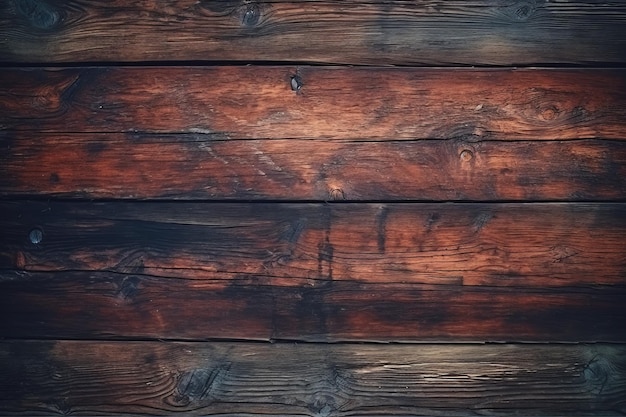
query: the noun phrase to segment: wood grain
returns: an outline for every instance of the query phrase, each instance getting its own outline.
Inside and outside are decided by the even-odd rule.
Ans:
[[[624,283],[626,240],[626,204],[384,204],[160,203],[1,202],[0,267],[34,271],[101,270],[123,273],[142,273],[159,276],[230,280],[235,277],[262,275],[289,280],[355,280],[363,282],[410,282],[432,284],[557,286]],[[40,229],[44,237],[36,244],[30,243],[29,234],[32,229]]]
[[[499,65],[575,64],[626,63],[626,43],[623,36],[626,7],[622,1],[598,2],[560,2],[521,0],[504,1],[484,0],[434,0],[415,2],[397,2],[360,0],[290,1],[207,1],[175,0],[129,3],[119,0],[103,3],[83,0],[60,2],[49,0],[13,0],[2,2],[0,10],[0,61],[21,62],[93,62],[182,61],[232,61],[239,62],[274,61],[359,64]]]
[[[47,337],[74,338],[277,339],[324,341],[356,340],[585,341],[626,341],[623,323],[626,318],[625,252],[626,204],[331,204],[85,203],[3,202],[1,228],[5,234],[0,247],[0,311],[5,320],[0,326],[0,334],[6,337]],[[41,230],[41,238],[33,240],[32,230]]]
[[[0,71],[0,128],[7,131],[79,133],[115,132],[190,133],[203,134],[212,139],[336,139],[368,141],[374,139],[448,139],[557,140],[597,138],[623,140],[626,136],[626,70],[532,69],[458,69],[394,68],[250,67],[91,68],[53,69],[4,69]],[[291,78],[297,77],[300,88],[293,92]]]
[[[322,345],[225,343],[93,342],[51,342],[5,341],[0,343],[0,415],[15,416],[21,415],[38,416],[65,414],[84,416],[101,415],[119,416],[140,415],[240,415],[339,416],[362,415],[462,416],[489,415],[512,416],[526,415],[541,416],[623,416],[626,411],[626,348],[622,345],[483,345]]]
[[[255,275],[228,280],[191,280],[178,277],[156,277],[139,273],[83,272],[30,272],[1,270],[0,275],[0,338],[84,339],[101,340],[237,340],[335,342],[358,341],[395,342],[453,342],[626,342],[626,333],[623,324],[626,319],[626,286],[599,284],[560,287],[518,286],[474,286],[448,283],[436,284],[320,280],[306,283]]]
[[[303,201],[362,200],[404,201],[408,200],[463,201],[603,201],[622,200],[626,195],[626,141],[598,140],[558,141],[494,141],[478,139],[398,141],[388,140],[364,142],[359,141],[307,140],[220,140],[200,134],[67,134],[8,133],[0,134],[0,197],[44,196],[68,198],[116,198],[131,199],[222,200],[227,199]]]

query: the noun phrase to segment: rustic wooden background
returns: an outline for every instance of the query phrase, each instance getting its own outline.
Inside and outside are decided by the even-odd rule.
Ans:
[[[0,3],[0,415],[82,415],[284,415],[321,417],[367,415],[482,416],[626,416],[626,1],[472,0],[296,0],[292,1],[210,0],[109,1],[7,0]]]

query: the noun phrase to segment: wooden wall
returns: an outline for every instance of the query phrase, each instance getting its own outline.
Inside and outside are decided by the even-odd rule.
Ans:
[[[626,407],[626,1],[470,0],[296,0],[290,1],[212,0],[107,1],[5,0],[0,7],[0,415],[356,416],[361,415],[471,416],[624,416]]]

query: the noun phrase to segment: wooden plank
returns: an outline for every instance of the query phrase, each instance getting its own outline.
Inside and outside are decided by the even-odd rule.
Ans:
[[[138,273],[82,272],[30,272],[1,270],[0,275],[0,338],[111,339],[240,340],[333,342],[350,341],[401,342],[413,341],[482,342],[522,341],[563,342],[626,342],[626,332],[623,325],[626,319],[626,285],[593,284],[561,287],[515,286],[477,286],[454,284],[391,283],[330,280],[304,283],[297,280],[275,279],[256,275],[229,280],[185,279],[178,277],[156,277]]]
[[[312,140],[215,140],[200,134],[154,135],[124,134],[74,134],[0,133],[3,151],[0,155],[0,195],[7,197],[30,196],[49,196],[69,198],[179,199],[317,200],[322,201],[337,200],[534,201],[607,201],[623,199],[626,194],[626,141],[581,140],[577,141],[484,141],[471,139],[450,141],[335,141],[322,139]]]
[[[0,311],[5,320],[0,326],[3,337],[95,337],[203,339],[207,338],[327,340],[490,340],[626,341],[623,323],[626,318],[625,252],[626,204],[329,204],[67,203],[3,202],[0,227],[5,234],[0,247]]]
[[[230,280],[235,277],[262,275],[290,280],[357,280],[363,282],[410,282],[430,284],[557,286],[624,283],[626,240],[626,204],[580,204],[373,204],[135,203],[26,202],[0,202],[2,239],[0,243],[0,268],[37,271],[101,270],[123,273],[142,273],[159,276]],[[39,230],[42,235],[38,244],[31,243],[30,232]]]
[[[21,415],[38,416],[65,414],[125,416],[134,415],[240,415],[339,416],[362,415],[462,416],[490,415],[577,416],[622,416],[626,411],[626,348],[622,345],[346,345],[128,342],[124,343],[2,341],[0,345],[0,415],[15,416]]]
[[[320,138],[357,140],[386,139],[442,139],[459,138],[528,140],[541,139],[556,140],[598,138],[623,140],[626,136],[626,71],[622,69],[606,70],[554,69],[472,69],[275,67],[244,67],[92,68],[54,69],[4,69],[0,71],[0,127],[10,131],[82,133],[108,132],[201,133],[213,139],[298,139]]]
[[[252,2],[239,0],[213,1],[172,0],[129,4],[121,0],[98,2],[79,0],[60,2],[41,0],[16,0],[2,2],[0,10],[0,62],[27,62],[178,61],[183,60],[216,61],[277,61],[358,64],[497,65],[626,63],[626,45],[623,35],[626,7],[622,1],[596,2],[578,2],[463,0],[437,0],[414,2],[399,2],[359,0],[291,1]]]

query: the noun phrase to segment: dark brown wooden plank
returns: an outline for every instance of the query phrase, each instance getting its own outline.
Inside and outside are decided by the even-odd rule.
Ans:
[[[300,204],[82,203],[6,203],[2,204],[0,255],[1,279],[0,312],[5,321],[0,326],[0,334],[6,337],[133,337],[197,339],[230,338],[320,340],[487,340],[626,341],[623,323],[626,318],[625,251],[626,204]]]
[[[364,415],[461,416],[491,415],[576,416],[623,416],[626,411],[626,348],[622,345],[378,345],[336,345],[130,342],[122,343],[5,341],[0,343],[0,415],[126,415],[240,415],[341,416]]]
[[[2,130],[38,132],[118,132],[203,133],[212,138],[231,139],[270,139],[319,138],[364,140],[379,139],[461,138],[494,139],[574,139],[599,138],[624,139],[626,135],[626,70],[472,69],[374,68],[252,67],[168,68],[78,68],[59,70],[33,69],[4,69],[0,71],[0,124]],[[292,79],[296,75],[301,86],[296,92],[292,90]]]
[[[398,283],[321,280],[305,282],[254,275],[229,280],[187,279],[149,276],[138,273],[119,274],[106,272],[30,272],[1,270],[0,276],[0,338],[96,339],[256,340],[271,341],[284,340],[322,342],[356,341],[399,342],[413,341],[482,342],[522,341],[563,342],[626,341],[626,286],[601,284],[581,286],[547,287],[528,286],[480,286],[445,284]]]
[[[260,275],[291,280],[355,280],[363,282],[410,282],[430,284],[557,286],[624,283],[626,268],[626,204],[557,203],[545,204],[365,204],[152,203],[0,202],[0,228],[3,232],[0,248],[0,267],[33,271],[95,270],[206,279],[226,279]],[[39,229],[43,235],[38,244],[31,243],[29,233]]]
[[[579,201],[609,201],[626,197],[626,141],[581,140],[577,141],[479,141],[470,139],[450,141],[403,141],[341,142],[329,140],[216,140],[201,134],[157,135],[120,134],[41,134],[4,132],[0,156],[0,196],[46,196],[78,198],[170,199],[333,200],[380,200]]]
[[[250,2],[241,0],[209,1],[176,0],[129,3],[119,0],[105,2],[33,0],[3,1],[0,10],[0,61],[36,62],[161,61],[191,60],[212,61],[288,61],[359,64],[498,65],[620,63],[626,62],[626,43],[623,36],[626,6],[622,1],[580,2],[465,0],[436,0],[413,2],[350,0]]]

